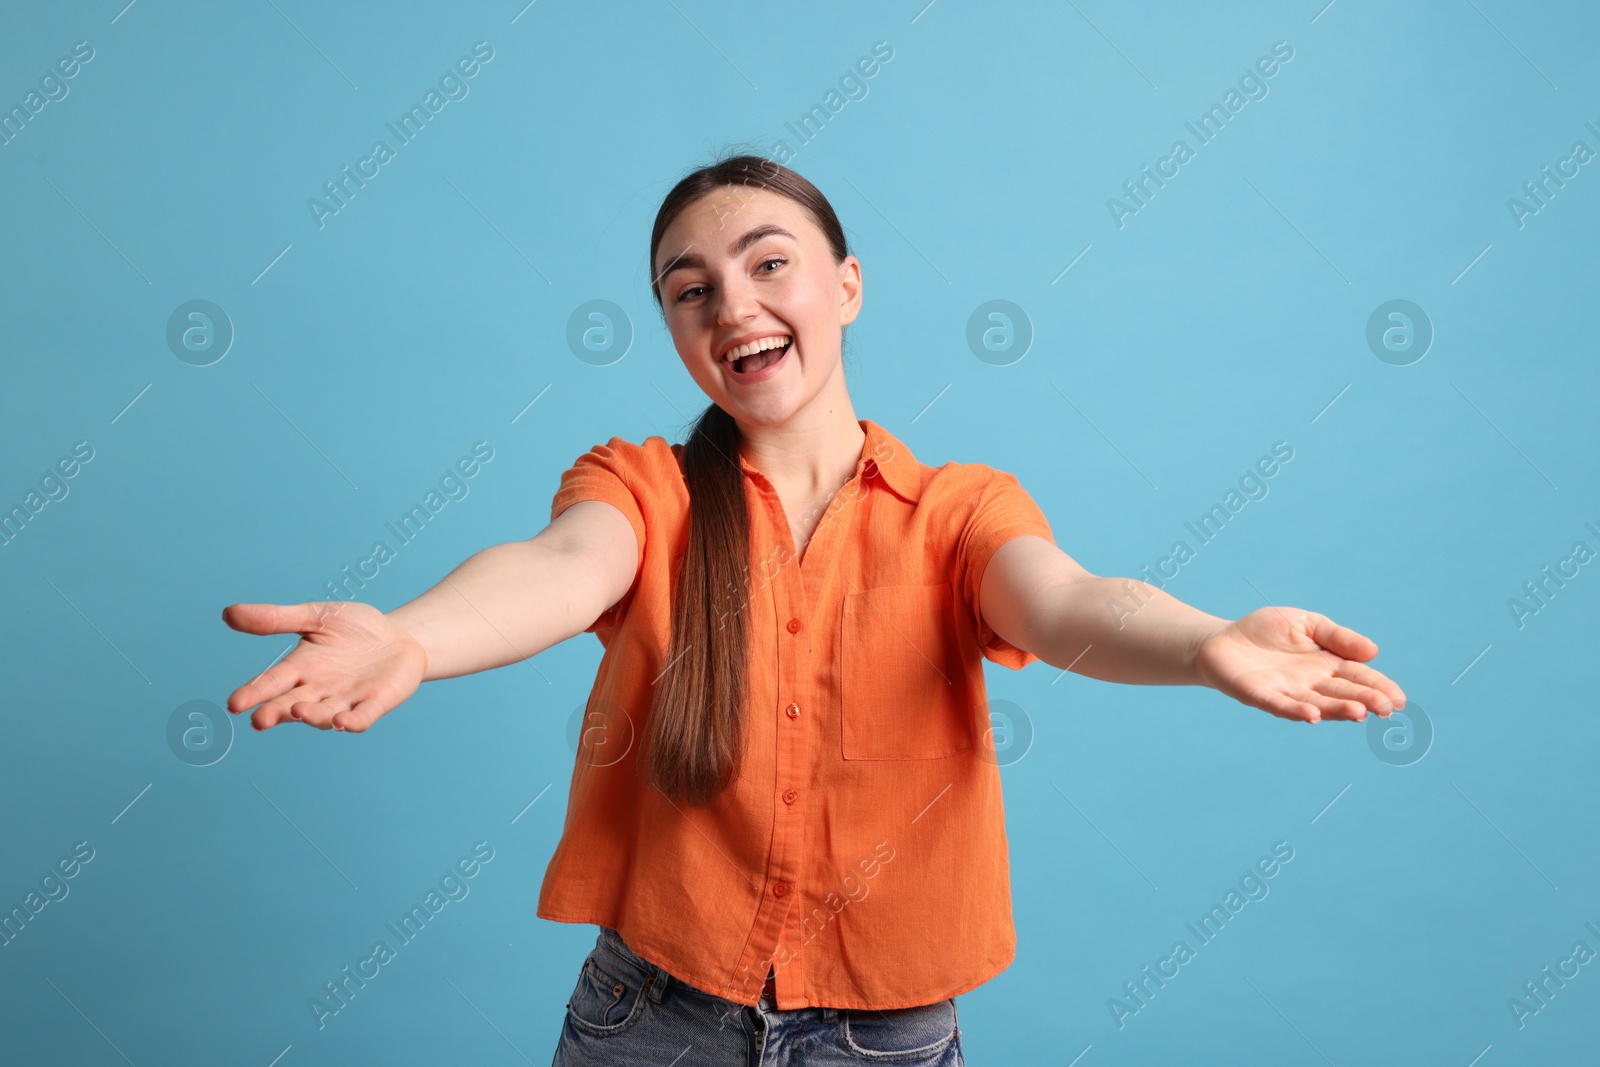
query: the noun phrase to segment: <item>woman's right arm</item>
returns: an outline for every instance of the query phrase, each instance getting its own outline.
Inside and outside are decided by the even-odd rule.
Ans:
[[[463,675],[520,661],[583,631],[626,594],[638,570],[641,546],[627,517],[610,503],[586,499],[570,506],[533,539],[492,546],[473,555],[427,592],[386,614],[358,601],[313,602],[295,605],[235,604],[224,609],[223,619],[231,628],[253,634],[300,633],[301,641],[286,657],[229,695],[228,709],[236,714],[259,705],[251,720],[260,731],[286,721],[299,721],[321,728],[359,732],[409,697],[423,681]]]
[[[587,499],[571,505],[533,539],[495,545],[474,554],[428,591],[385,615],[422,645],[428,659],[423,681],[474,673],[521,661],[586,630],[604,610],[619,601],[634,581],[640,556],[637,538],[627,518],[614,505]]]

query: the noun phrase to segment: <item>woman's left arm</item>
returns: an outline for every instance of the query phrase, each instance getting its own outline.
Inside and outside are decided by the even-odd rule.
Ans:
[[[1105,681],[1138,684],[1188,684],[1209,686],[1240,702],[1284,718],[1312,722],[1328,719],[1364,720],[1369,709],[1383,717],[1407,701],[1399,685],[1365,663],[1379,653],[1374,641],[1317,613],[1289,607],[1264,607],[1231,622],[1198,610],[1141,580],[1092,575],[1045,538],[1025,534],[1005,542],[990,558],[982,578],[979,609],[985,622],[1003,639],[1053,665]]]

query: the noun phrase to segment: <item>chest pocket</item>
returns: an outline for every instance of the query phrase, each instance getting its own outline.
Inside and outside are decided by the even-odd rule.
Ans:
[[[968,705],[965,674],[956,645],[950,584],[885,586],[845,595],[840,637],[842,753],[846,760],[926,759],[950,756],[972,748],[971,710]]]

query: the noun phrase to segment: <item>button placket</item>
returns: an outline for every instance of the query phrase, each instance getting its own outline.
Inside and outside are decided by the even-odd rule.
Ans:
[[[792,727],[798,725],[801,692],[808,660],[808,635],[802,634],[805,597],[801,565],[791,555],[765,585],[773,600],[762,608],[762,617],[771,618],[778,640],[773,650],[777,657],[777,692],[787,720],[774,719],[773,785],[778,793],[789,783],[805,780],[809,748],[805,735]],[[797,884],[806,828],[798,818],[781,820],[776,826],[765,879],[768,892],[756,915],[747,953],[735,972],[742,975],[768,971],[768,963],[782,951],[792,901],[800,895]],[[752,530],[754,542],[764,546],[792,544],[780,499],[763,477],[755,477],[760,515],[752,515],[753,526],[765,526],[765,530]],[[795,980],[803,983],[803,977],[797,970]],[[787,639],[799,635],[799,642]]]

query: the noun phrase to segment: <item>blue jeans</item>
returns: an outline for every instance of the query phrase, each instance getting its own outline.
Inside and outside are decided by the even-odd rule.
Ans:
[[[764,999],[754,1008],[699,990],[632,952],[614,929],[602,926],[595,947],[585,959],[567,1011],[552,1067],[722,1067],[798,1067],[887,1063],[918,1067],[964,1067],[954,997],[921,1007],[882,1011],[818,1007],[779,1011]]]

